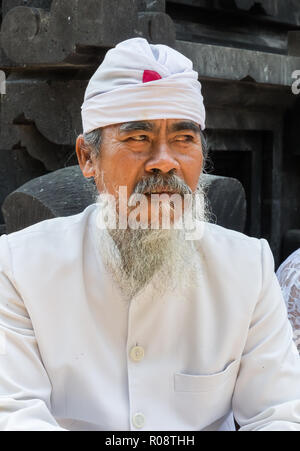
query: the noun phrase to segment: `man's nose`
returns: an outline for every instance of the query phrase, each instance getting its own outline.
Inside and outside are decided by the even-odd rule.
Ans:
[[[157,173],[164,173],[166,174],[172,172],[176,174],[179,170],[180,166],[178,162],[175,158],[172,150],[167,143],[163,142],[158,142],[154,147],[151,153],[151,156],[146,163],[145,168],[146,172]]]

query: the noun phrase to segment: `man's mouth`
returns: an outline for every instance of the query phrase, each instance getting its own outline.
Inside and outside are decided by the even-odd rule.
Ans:
[[[148,195],[157,194],[161,195],[162,194],[169,194],[167,195],[179,194],[181,193],[177,193],[179,192],[173,190],[169,190],[165,188],[159,188],[149,191],[145,192],[144,194]]]

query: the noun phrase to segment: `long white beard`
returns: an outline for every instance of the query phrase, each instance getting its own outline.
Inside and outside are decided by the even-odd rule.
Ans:
[[[149,229],[145,230],[140,229],[134,230],[128,228],[124,230],[116,229],[97,229],[97,246],[106,267],[112,274],[127,301],[139,294],[151,283],[152,295],[157,297],[174,290],[183,290],[192,286],[198,279],[201,268],[199,253],[197,247],[197,242],[186,238],[186,230],[167,230],[163,229],[153,230]],[[206,207],[197,212],[197,218],[194,214],[192,219],[197,219],[197,223],[204,224],[207,219],[206,214]],[[196,194],[202,197],[205,206],[203,189],[200,185]],[[101,193],[96,201],[101,209]]]

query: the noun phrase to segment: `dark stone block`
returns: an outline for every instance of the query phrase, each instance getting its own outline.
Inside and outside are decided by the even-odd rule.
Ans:
[[[254,8],[255,6],[257,11],[259,6],[260,7],[262,12],[264,12],[269,15],[272,16],[276,16],[278,13],[278,1],[276,0],[259,0],[261,1],[253,0],[235,0],[235,3],[238,9],[249,11],[253,8]]]
[[[46,9],[26,6],[19,6],[9,10],[3,19],[1,31],[1,42],[6,55],[12,60],[21,65],[50,65],[86,63],[85,48],[90,47],[109,48],[119,42],[132,36],[137,26],[137,6],[135,1],[129,0],[87,0],[53,0],[50,11]]]
[[[261,84],[270,84],[290,87],[288,92],[292,97],[291,88],[292,81],[291,76],[294,70],[299,70],[299,62],[298,58],[287,58],[286,56],[269,53],[256,52],[248,50],[189,42],[180,41],[176,41],[176,49],[192,60],[195,68],[198,72],[200,77],[206,77],[214,79],[234,80],[238,81],[247,80]]]
[[[150,3],[141,4],[134,0],[84,0],[53,0],[49,11],[49,3],[45,3],[48,9],[43,8],[43,2],[30,2],[36,7],[25,6],[18,6],[8,10],[2,21],[1,34],[1,45],[8,58],[21,66],[61,66],[65,68],[72,66],[85,66],[91,63],[91,54],[97,55],[100,49],[107,49],[126,39],[136,36],[145,37],[154,43],[163,43],[174,46],[175,42],[175,27],[170,17],[163,12],[165,6],[164,2],[156,0]],[[139,12],[138,6],[145,8],[145,12]],[[15,2],[19,4],[23,2]]]
[[[279,24],[288,24],[294,26],[300,26],[299,5],[299,0],[218,0],[169,0],[171,1],[166,3],[172,3],[189,6],[198,7],[204,10],[220,11],[224,11],[235,14],[242,14],[241,18],[255,19],[257,17],[260,21],[264,20],[268,23]]]
[[[50,10],[51,5],[53,0],[2,0],[2,12],[3,18],[7,13],[8,11],[16,7],[21,6],[40,8],[46,9]]]
[[[165,12],[166,4],[166,0],[137,0],[138,6],[138,10],[141,11],[150,11],[161,12]]]
[[[291,56],[299,57],[300,55],[300,32],[298,31],[289,31],[288,36],[288,54]]]
[[[3,205],[2,208],[8,233],[22,229],[43,220],[63,216],[68,216],[76,214],[82,211],[89,205],[94,202],[96,194],[97,194],[93,179],[85,179],[82,174],[79,166],[68,167],[47,175],[30,181],[8,196]]]
[[[12,192],[32,179],[47,173],[46,169],[41,162],[32,158],[24,148],[17,148],[19,149],[5,150],[0,150],[0,159],[1,163],[0,168],[0,206],[4,202],[5,198]],[[4,223],[4,219],[0,211],[0,223]]]
[[[175,43],[176,35],[175,27],[173,21],[167,14],[158,12],[143,12],[138,14],[138,24],[139,28],[143,31],[142,35],[150,42],[157,44],[164,44],[173,47]]]
[[[6,225],[4,224],[0,224],[0,236],[6,234]]]
[[[243,232],[245,229],[247,210],[246,197],[244,189],[241,183],[237,180],[233,178],[209,175],[202,175],[207,192],[207,197],[211,207],[212,216],[211,221],[224,227],[238,231]]]
[[[77,136],[82,132],[82,126],[80,113],[87,81],[54,81],[47,79],[29,80],[25,78],[12,82],[10,80],[6,83],[7,93],[3,98],[0,111],[1,119],[0,140],[2,148],[10,149],[20,143],[23,147],[27,147],[28,151],[33,157],[41,160],[49,170],[55,170],[61,167],[62,160],[54,153],[63,151],[62,146],[74,146]]]

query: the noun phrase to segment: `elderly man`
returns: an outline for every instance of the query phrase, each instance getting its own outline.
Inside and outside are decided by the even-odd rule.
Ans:
[[[300,363],[284,303],[274,272],[272,256],[267,241],[249,238],[241,234],[207,223],[200,178],[203,168],[202,132],[205,127],[205,113],[200,83],[190,61],[177,52],[163,45],[149,45],[146,40],[137,38],[123,42],[109,52],[88,86],[82,111],[84,134],[77,139],[77,155],[84,177],[94,177],[99,193],[95,203],[78,215],[46,221],[0,239],[0,332],[2,336],[2,354],[0,358],[0,429],[5,430],[187,430],[234,430],[234,417],[242,430],[300,430]],[[182,210],[174,208],[179,196]],[[164,224],[164,217],[169,215],[169,223]]]

